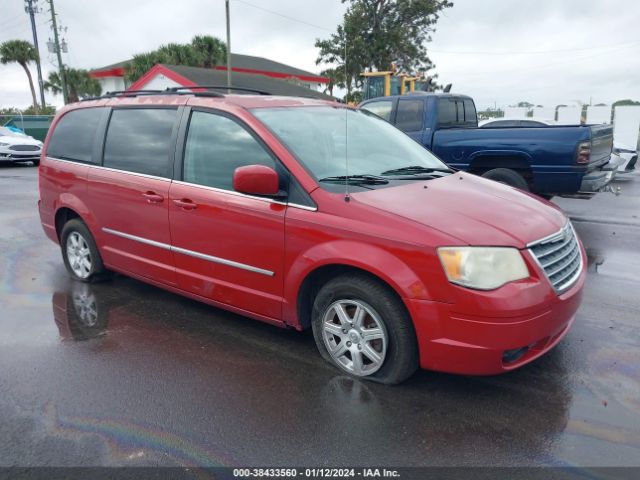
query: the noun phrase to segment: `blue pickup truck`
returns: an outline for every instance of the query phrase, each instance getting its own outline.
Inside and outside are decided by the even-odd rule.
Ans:
[[[609,165],[613,141],[612,127],[607,125],[586,125],[527,127],[478,128],[476,109],[472,98],[462,95],[418,92],[413,94],[374,98],[361,103],[360,107],[378,115],[391,123],[437,155],[441,159],[454,168],[464,170],[529,191],[548,198],[555,195],[583,198],[589,198],[596,193],[607,189],[615,174],[616,166]]]

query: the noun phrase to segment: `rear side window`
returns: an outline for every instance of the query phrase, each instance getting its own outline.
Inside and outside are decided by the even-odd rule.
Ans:
[[[104,166],[111,168],[161,177],[170,177],[169,162],[169,155],[173,129],[177,114],[177,109],[136,109],[117,109],[112,112],[106,136],[104,151]]]
[[[235,169],[242,166],[258,164],[275,168],[275,162],[271,156],[246,129],[236,122],[227,117],[206,112],[194,111],[191,116],[185,146],[183,173],[183,180],[187,182],[229,190],[233,190],[233,176]]]
[[[447,98],[440,98],[438,101],[438,122],[439,126],[455,126],[457,120],[457,116],[456,105],[455,101]]]
[[[68,112],[61,118],[54,130],[47,151],[47,156],[68,160],[91,163],[93,162],[92,153],[97,130],[101,118],[104,112],[104,108],[85,108]]]
[[[464,103],[465,123],[469,125],[475,125],[477,122],[477,114],[474,103],[470,99],[466,99],[462,102]]]
[[[406,100],[400,99],[398,104],[395,123],[397,128],[405,132],[421,130],[423,125],[424,103],[425,103],[422,99],[412,100]]]
[[[380,101],[377,101],[365,104],[362,108],[390,122],[390,117],[391,115],[393,102],[390,100],[384,100]]]

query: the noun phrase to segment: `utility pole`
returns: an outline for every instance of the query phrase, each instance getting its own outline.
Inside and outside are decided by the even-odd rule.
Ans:
[[[226,30],[227,50],[226,54],[227,72],[227,87],[229,88],[228,93],[231,93],[230,86],[231,88],[231,56],[230,33],[230,0],[225,0],[226,16]]]
[[[64,104],[68,104],[68,95],[64,67],[62,60],[61,51],[59,40],[54,3],[54,0],[48,0],[50,5],[50,9],[52,20],[52,26],[54,34],[54,39],[55,49],[57,56],[59,69],[59,73],[61,82]]]
[[[46,105],[45,101],[43,81],[41,69],[40,54],[38,42],[37,33],[35,22],[35,16],[34,14],[39,12],[37,5],[37,0],[25,0],[25,12],[29,14],[31,25],[34,44],[35,49],[38,55],[36,61],[39,90],[41,102],[41,108],[44,109]]]

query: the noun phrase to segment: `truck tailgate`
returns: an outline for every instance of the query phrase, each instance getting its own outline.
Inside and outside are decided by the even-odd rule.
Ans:
[[[591,170],[606,164],[610,159],[613,143],[613,128],[609,125],[590,125],[589,127],[591,134],[591,151],[588,169]]]

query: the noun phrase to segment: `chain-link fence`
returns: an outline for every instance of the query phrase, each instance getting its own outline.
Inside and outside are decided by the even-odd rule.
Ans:
[[[13,129],[17,129],[39,140],[44,141],[54,115],[30,115],[12,114],[10,115],[0,115],[0,126],[5,126]]]

